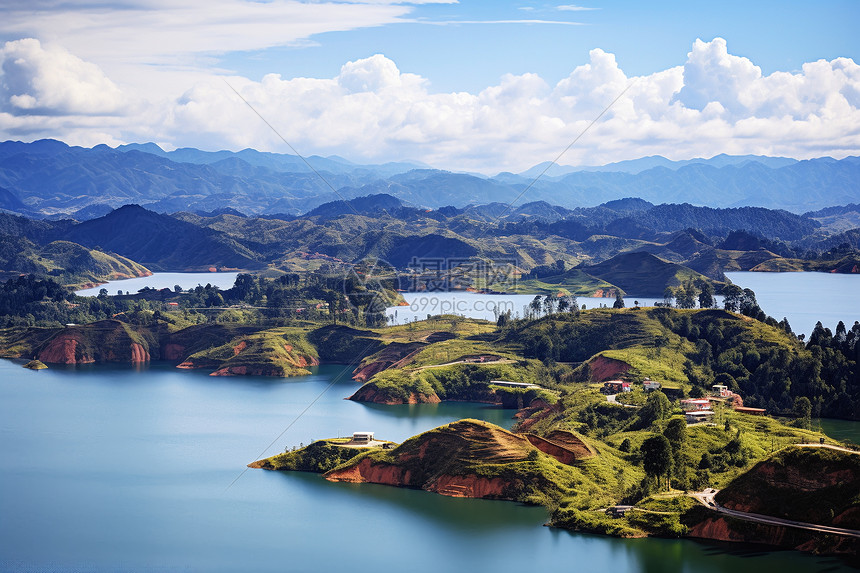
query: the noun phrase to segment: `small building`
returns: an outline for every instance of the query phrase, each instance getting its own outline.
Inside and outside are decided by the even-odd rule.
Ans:
[[[655,390],[661,390],[661,385],[659,382],[653,381],[646,377],[643,381],[643,389],[648,392]]]
[[[684,399],[680,401],[681,407],[685,412],[710,410],[710,401],[707,399]]]
[[[619,380],[613,380],[604,382],[601,392],[605,394],[616,394],[624,392],[629,392],[632,390],[631,383]]]
[[[766,410],[762,408],[758,408],[746,407],[741,406],[736,408],[735,406],[734,411],[748,414],[753,415],[763,416],[766,414]]]
[[[618,505],[607,508],[606,513],[611,516],[615,518],[619,518],[623,517],[629,511],[633,509],[633,505]]]
[[[716,397],[727,398],[732,397],[734,393],[728,389],[728,387],[724,385],[712,385],[712,396]]]
[[[695,410],[685,412],[685,419],[688,424],[693,424],[705,422],[709,422],[713,421],[714,413],[712,410]]]
[[[352,442],[361,444],[362,443],[367,444],[374,441],[374,432],[353,432]]]

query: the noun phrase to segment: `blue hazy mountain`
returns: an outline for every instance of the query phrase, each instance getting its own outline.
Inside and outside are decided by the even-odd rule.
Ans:
[[[337,156],[307,158],[314,171],[298,156],[252,150],[211,152],[190,148],[165,151],[153,143],[123,145],[115,149],[102,145],[90,148],[74,147],[52,139],[28,143],[0,142],[0,210],[55,219],[71,215],[80,219],[103,215],[111,208],[133,203],[161,213],[184,211],[210,212],[227,208],[249,215],[278,213],[300,215],[328,202],[384,193],[414,207],[434,209],[445,206],[459,208],[496,203],[511,205],[514,210],[533,203],[521,216],[555,217],[548,205],[566,208],[591,207],[633,196],[653,204],[673,203],[724,208],[755,206],[801,213],[833,206],[860,202],[860,158],[796,160],[776,157],[719,155],[713,158],[673,161],[656,156],[591,168],[581,168],[551,176],[552,171],[535,181],[544,164],[521,174],[505,173],[490,177],[432,169],[413,162],[360,165]]]

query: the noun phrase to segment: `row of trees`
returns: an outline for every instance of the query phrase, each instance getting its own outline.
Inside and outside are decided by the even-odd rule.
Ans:
[[[224,290],[207,283],[185,291],[177,285],[172,289],[141,289],[138,293],[109,296],[105,288],[95,297],[79,297],[50,278],[40,278],[30,275],[13,278],[0,285],[0,326],[57,326],[68,323],[84,324],[110,318],[138,324],[150,324],[160,321],[179,321],[186,323],[209,321],[235,321],[274,324],[287,324],[295,321],[340,322],[365,326],[380,326],[386,323],[385,308],[393,303],[393,285],[378,281],[363,281],[358,277],[327,276],[314,273],[289,274],[273,279],[239,273],[232,288]]]

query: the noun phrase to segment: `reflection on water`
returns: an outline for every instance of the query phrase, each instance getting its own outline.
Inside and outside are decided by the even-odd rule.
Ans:
[[[447,497],[425,491],[374,484],[358,484],[343,482],[330,482],[316,474],[301,472],[273,472],[281,479],[289,481],[301,481],[306,492],[315,496],[338,495],[340,503],[348,503],[356,497],[404,510],[415,517],[436,522],[440,525],[464,533],[477,531],[488,535],[494,531],[536,526],[546,522],[548,515],[544,508],[515,503],[476,499]]]

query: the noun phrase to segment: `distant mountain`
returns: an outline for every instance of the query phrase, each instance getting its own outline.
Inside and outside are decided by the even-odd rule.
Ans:
[[[4,210],[19,213],[29,213],[30,211],[28,207],[10,190],[0,187],[0,210]]]
[[[154,144],[130,144],[113,149],[102,144],[89,149],[47,139],[31,143],[0,142],[0,209],[33,216],[91,218],[105,213],[105,209],[134,203],[158,212],[210,212],[227,207],[247,215],[282,213],[295,216],[336,200],[386,194],[415,207],[435,209],[445,206],[460,208],[498,203],[519,218],[560,219],[558,207],[569,209],[605,205],[607,210],[645,212],[649,204],[685,204],[723,208],[755,206],[801,213],[832,206],[860,202],[860,158],[797,160],[756,156],[718,156],[705,160],[671,161],[661,157],[651,157],[590,169],[581,169],[535,180],[531,171],[519,175],[505,173],[493,178],[426,168],[411,162],[361,166],[339,157],[308,157],[314,171],[298,156],[245,150],[211,152],[188,148],[167,152]],[[852,220],[842,217],[832,225],[837,232],[849,229]]]
[[[627,212],[646,211],[654,207],[654,204],[639,198],[623,198],[603,203],[601,206],[614,211],[623,212]]]
[[[153,270],[202,270],[210,267],[251,269],[263,267],[252,252],[224,234],[214,230],[200,227],[174,218],[149,211],[137,205],[127,205],[102,217],[90,220],[71,227],[62,234],[64,239],[92,248],[111,251],[138,262]]]
[[[202,151],[194,148],[182,148],[167,152],[154,143],[120,145],[116,149],[123,152],[138,151],[161,156],[176,162],[206,165],[211,165],[237,159],[249,165],[266,168],[278,172],[309,173],[314,170],[345,174],[358,171],[385,177],[415,169],[427,168],[428,166],[419,162],[393,162],[377,165],[358,165],[338,156],[323,157],[314,155],[306,157],[307,163],[300,157],[295,155],[263,152],[248,148],[238,152],[223,150],[215,152]]]
[[[335,201],[323,204],[308,212],[305,217],[334,217],[349,214],[366,214],[379,215],[397,210],[403,206],[403,202],[397,198],[387,194],[378,194],[368,196],[349,199],[348,201],[342,200]]]
[[[651,156],[611,163],[603,166],[575,166],[554,165],[547,169],[551,162],[541,163],[519,174],[523,177],[535,177],[546,169],[546,176],[553,177],[559,177],[571,173],[583,171],[592,172],[619,172],[635,174],[657,167],[661,167],[673,170],[677,170],[685,166],[693,164],[703,164],[719,168],[731,165],[738,166],[751,162],[760,163],[770,168],[781,168],[799,161],[791,158],[750,155],[736,156],[721,154],[708,159],[702,158],[674,161],[661,156]]]
[[[711,235],[723,235],[734,230],[743,230],[754,231],[773,238],[785,240],[797,240],[815,231],[821,225],[814,220],[785,211],[753,207],[718,209],[707,207],[699,207],[687,204],[663,204],[613,222],[612,226],[609,230],[622,236],[636,236],[635,229],[642,228],[660,232],[674,232],[689,228],[697,229]],[[630,228],[631,232],[625,232],[625,228]]]

